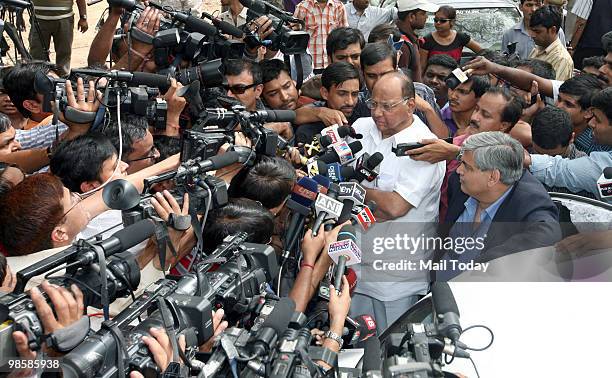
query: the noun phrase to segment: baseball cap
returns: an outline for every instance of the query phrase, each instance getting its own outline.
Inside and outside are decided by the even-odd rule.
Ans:
[[[401,12],[409,11],[418,9],[423,10],[429,12],[434,12],[438,11],[439,5],[433,3],[426,0],[398,0],[397,5],[398,11]]]

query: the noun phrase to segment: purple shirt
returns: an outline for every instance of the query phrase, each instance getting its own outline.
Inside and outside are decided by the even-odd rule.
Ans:
[[[449,105],[447,104],[442,108],[441,113],[441,117],[443,121],[446,125],[449,131],[450,135],[450,136],[454,136],[456,133],[458,129],[458,127],[452,117],[452,112]]]

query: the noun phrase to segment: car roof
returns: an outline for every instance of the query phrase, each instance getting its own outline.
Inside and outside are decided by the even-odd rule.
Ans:
[[[511,0],[488,0],[484,1],[480,0],[476,1],[460,0],[429,0],[435,3],[441,5],[448,5],[452,6],[456,9],[464,9],[487,8],[517,8],[517,4]]]

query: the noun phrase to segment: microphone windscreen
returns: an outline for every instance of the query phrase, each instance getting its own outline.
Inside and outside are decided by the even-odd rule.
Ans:
[[[116,237],[119,241],[121,246],[121,250],[124,251],[135,246],[140,243],[149,238],[155,234],[155,224],[150,220],[146,219],[135,223],[118,231],[113,234],[113,237]]]
[[[317,160],[316,162],[318,170],[320,173],[322,175],[327,177],[328,171],[328,165],[324,162],[320,160]],[[326,186],[329,187],[329,185]]]
[[[329,188],[330,184],[330,180],[326,177],[322,175],[318,174],[319,175],[315,175],[313,178],[318,184],[326,188],[326,189]]]
[[[266,121],[269,122],[293,122],[295,119],[296,115],[295,111],[291,110],[266,110],[267,114]]]
[[[319,143],[320,143],[322,147],[326,148],[330,145],[331,145],[333,141],[331,137],[328,135],[324,135],[319,137]]]
[[[238,162],[240,156],[238,152],[234,151],[227,151],[220,155],[215,155],[209,159],[212,164],[212,170],[216,170],[230,165]]]
[[[448,283],[446,282],[437,281],[433,283],[431,288],[433,304],[436,314],[443,314],[451,312],[456,314],[460,317],[460,314],[453,294]]]
[[[354,167],[348,166],[342,166],[340,170],[341,172],[341,177],[346,181],[351,180],[355,175],[355,171]]]
[[[215,17],[212,21],[214,25],[218,27],[221,31],[222,33],[230,35],[237,38],[241,38],[244,36],[244,32],[239,28],[229,23],[216,18]]]
[[[612,179],[612,167],[607,167],[603,169],[603,174],[606,179]]]
[[[302,187],[302,188],[311,192],[316,196],[318,192],[318,185],[316,181],[311,178],[307,177],[302,177],[296,184]],[[291,199],[300,204],[306,207],[310,207],[314,201],[313,199],[304,196],[298,192],[294,190],[291,194]]]
[[[262,323],[262,328],[267,327],[272,328],[276,331],[277,335],[282,334],[288,327],[290,321],[295,311],[295,303],[292,299],[287,297],[283,297],[276,303],[272,311],[265,320],[263,324]]]
[[[378,152],[375,153],[368,158],[364,164],[366,168],[372,170],[379,166],[382,161],[383,161],[384,157],[382,153]]]
[[[354,155],[355,155],[363,149],[362,143],[359,141],[354,141],[348,144],[353,154]]]

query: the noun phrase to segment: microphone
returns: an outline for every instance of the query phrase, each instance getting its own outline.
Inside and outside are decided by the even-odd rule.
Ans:
[[[607,199],[608,197],[612,197],[612,167],[605,167],[603,172],[599,179],[597,180],[597,184],[601,199]]]
[[[190,168],[191,171],[197,170],[193,173],[201,173],[209,171],[217,170],[235,163],[239,162],[240,158],[240,153],[236,151],[227,151],[220,155],[216,155],[206,160],[197,163],[196,166]]]
[[[352,319],[347,317],[350,321],[351,326],[346,336],[345,341],[346,345],[354,345],[361,342],[365,341],[371,337],[376,335],[377,330],[375,321],[371,315],[361,315],[356,318]]]
[[[336,200],[339,190],[338,184],[331,184],[326,195],[326,194],[319,193],[314,203],[315,211],[317,215],[312,227],[312,233],[315,238],[320,227],[326,219],[334,219],[339,217],[342,212],[343,208],[342,202]]]
[[[377,152],[370,156],[368,153],[364,153],[357,161],[355,167],[355,171],[356,173],[354,178],[357,182],[361,182],[366,181],[370,182],[374,181],[380,172],[380,165],[384,158],[381,152]]]
[[[330,244],[328,251],[329,256],[337,266],[335,274],[334,285],[335,289],[340,291],[341,282],[341,278],[344,273],[345,267],[356,264],[361,263],[361,252],[355,241],[356,241],[355,230],[352,225],[344,225],[341,229],[338,235],[338,240],[335,242]]]
[[[376,223],[376,219],[373,213],[376,209],[376,203],[373,201],[369,201],[368,204],[364,205],[360,208],[359,207],[353,208],[352,219],[352,225],[359,224],[363,230],[363,231],[367,231],[372,224]]]
[[[338,218],[338,224],[343,223],[350,219],[352,214],[352,210],[355,205],[363,205],[365,202],[366,190],[362,186],[355,182],[344,182],[339,184],[339,189],[340,187],[338,198],[339,200],[343,201],[343,205],[342,214]]]
[[[251,342],[251,350],[255,356],[261,356],[269,354],[271,348],[274,347],[279,336],[282,335],[287,328],[295,311],[295,302],[291,299],[287,297],[282,297],[275,305],[271,313],[266,318],[261,327]]]
[[[327,165],[327,177],[333,182],[339,183],[340,182],[349,180],[353,178],[355,173],[355,168],[348,166],[344,166],[338,163],[332,163]]]
[[[244,36],[244,32],[239,28],[233,25],[218,18],[214,17],[208,13],[202,11],[202,16],[203,16],[211,20],[212,24],[218,28],[223,34],[227,34],[237,38],[241,38]]]
[[[352,142],[349,144],[343,141],[342,142],[332,145],[332,148],[319,157],[319,161],[320,160],[328,164],[338,162],[343,165],[349,162],[354,159],[355,154],[362,150],[362,146],[361,142],[357,141]]]
[[[438,330],[442,336],[447,337],[454,343],[458,341],[462,331],[459,320],[460,316],[456,302],[450,287],[447,282],[440,282],[438,281],[433,283],[431,288],[433,305],[437,318],[437,326]]]
[[[311,177],[318,175],[328,176],[328,165],[323,162],[319,160],[312,160],[312,159],[307,162],[306,166],[307,170],[307,174]]]
[[[382,366],[381,349],[380,340],[376,337],[370,337],[365,341],[364,350],[364,355],[362,365],[362,377],[373,378],[377,378],[382,377]]]
[[[170,85],[170,76],[144,72],[135,72],[115,70],[111,71],[110,72],[92,69],[72,69],[71,73],[83,74],[98,77],[107,77],[112,80],[127,82],[129,85],[134,86],[145,85],[151,87],[156,87],[162,89],[167,89]]]
[[[213,36],[217,34],[217,28],[213,25],[199,18],[184,13],[178,12],[169,13],[172,17],[181,22],[185,25],[185,30],[189,32],[198,32],[207,36]]]
[[[290,251],[293,247],[297,239],[299,232],[303,227],[305,222],[306,217],[310,214],[310,209],[317,195],[317,182],[311,178],[303,177],[296,183],[286,204],[287,208],[292,211],[292,216],[291,218],[285,234],[285,251]]]
[[[295,118],[295,112],[291,110],[263,110],[251,112],[247,111],[236,112],[222,108],[210,108],[206,110],[206,123],[220,122],[233,119],[239,114],[239,116],[253,122],[292,122]]]
[[[316,175],[311,178],[316,181],[318,185],[318,189],[319,193],[327,194],[329,187],[331,183],[329,179],[322,175],[317,175],[319,174]]]
[[[137,222],[116,232],[108,238],[99,242],[98,244],[104,251],[105,256],[107,257],[126,250],[135,246],[145,240],[149,238],[155,234],[155,226],[152,220],[145,219]],[[93,250],[88,250],[79,254],[76,259],[81,264],[90,264],[97,261],[97,254]]]
[[[357,134],[352,126],[339,126],[335,123],[334,125],[324,128],[321,132],[322,137],[320,138],[320,142],[323,147],[327,147],[330,145],[341,142],[343,138],[349,136],[355,139],[360,139],[363,137],[361,134]]]

